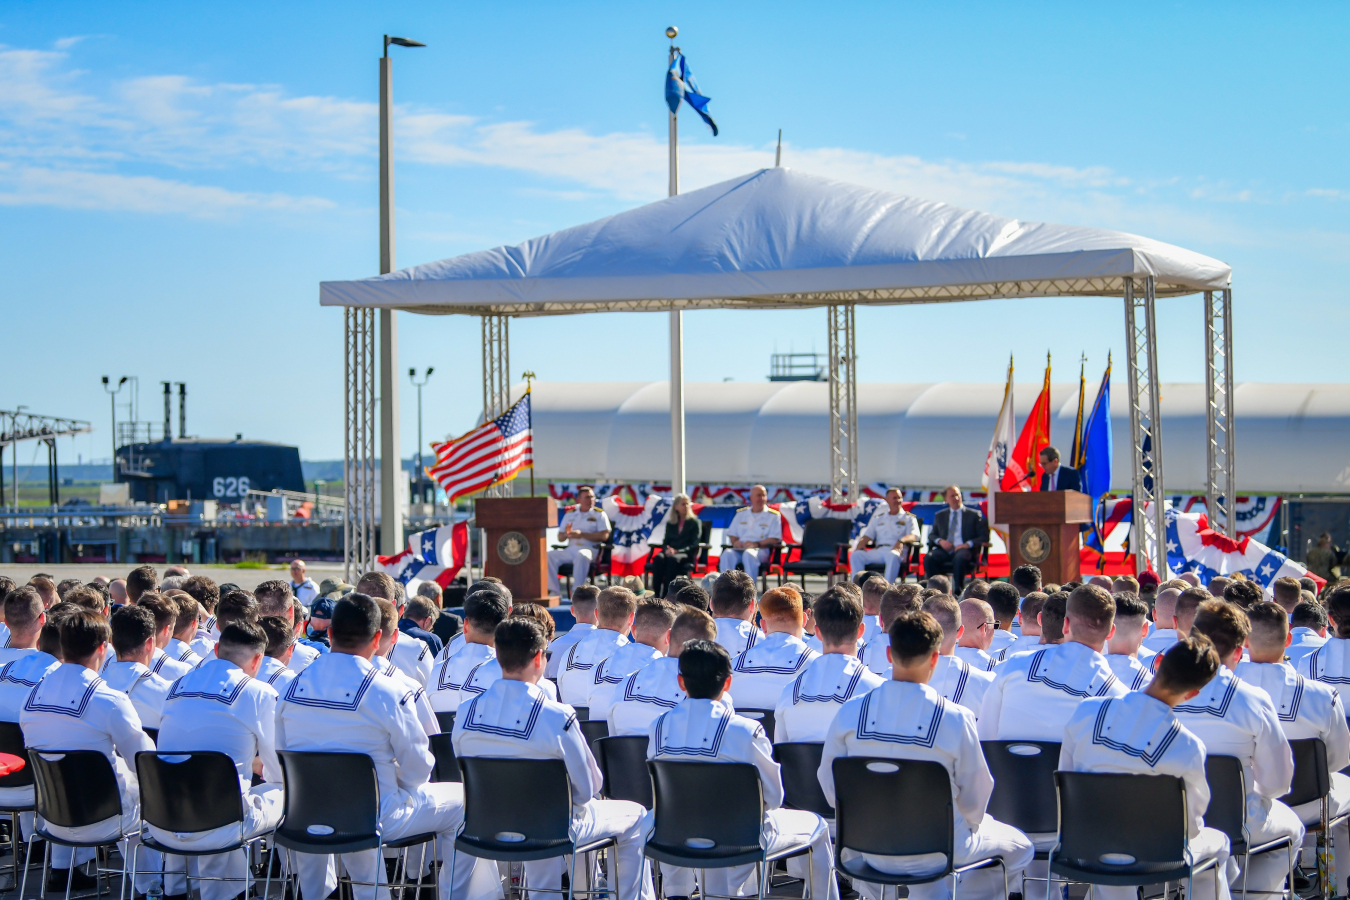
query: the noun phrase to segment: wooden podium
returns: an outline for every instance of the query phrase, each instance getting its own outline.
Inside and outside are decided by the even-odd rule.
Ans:
[[[532,602],[550,606],[559,605],[559,596],[547,594],[547,550],[546,529],[555,525],[557,520],[556,502],[550,497],[521,497],[517,498],[480,498],[475,501],[476,526],[486,531],[485,575],[498,577],[511,591],[516,602]]]
[[[1040,568],[1044,582],[1059,584],[1080,580],[1080,524],[1092,522],[1091,497],[1077,491],[1034,491],[1030,492],[998,492],[995,496],[995,524],[1007,527],[1010,571],[1023,564],[1031,564]]]

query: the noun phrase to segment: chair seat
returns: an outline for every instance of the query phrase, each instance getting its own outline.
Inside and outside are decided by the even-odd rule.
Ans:
[[[773,853],[767,853],[760,846],[731,846],[707,848],[692,848],[685,846],[668,846],[649,841],[645,849],[646,855],[661,862],[688,868],[722,868],[764,862],[770,862],[800,856],[810,852],[810,844],[806,842],[796,843]]]
[[[1195,866],[1193,870],[1184,860],[1172,862],[1137,863],[1126,866],[1110,865],[1083,860],[1068,860],[1052,859],[1050,865],[1051,871],[1070,880],[1110,886],[1134,886],[1187,879],[1192,873],[1197,874],[1215,866],[1216,860],[1211,858]]]
[[[847,860],[837,859],[836,864],[837,868],[852,878],[878,884],[899,885],[917,885],[933,883],[943,879],[953,872],[960,873],[993,867],[999,865],[999,857],[991,857],[948,871],[944,869],[928,875],[899,875],[882,872],[874,868],[861,857]]]
[[[455,842],[455,848],[477,857],[497,861],[518,862],[548,859],[566,855],[587,853],[611,845],[617,847],[617,839],[612,837],[597,840],[577,846],[570,840],[561,839],[553,840],[529,839],[517,842],[500,841],[493,838],[481,838],[473,836],[460,835]]]
[[[430,832],[426,832],[396,840],[383,840],[382,847],[390,849],[402,849],[432,842],[437,837],[436,833]]]
[[[204,856],[217,855],[238,850],[249,845],[253,841],[243,842],[236,842],[229,845],[213,849],[198,849],[186,850],[166,845],[161,843],[148,833],[142,831],[140,843],[146,848],[168,854],[174,854],[182,856]]]
[[[321,855],[347,853],[378,848],[381,843],[379,835],[350,835],[346,834],[314,835],[306,832],[296,833],[286,831],[284,825],[275,832],[275,843],[294,851]]]
[[[788,562],[783,565],[784,571],[792,574],[807,573],[830,573],[836,566],[835,559],[805,559]]]
[[[96,841],[82,842],[55,836],[43,829],[35,827],[31,833],[33,837],[41,838],[56,845],[78,848],[97,848],[117,844],[126,836],[120,833],[116,836]]]

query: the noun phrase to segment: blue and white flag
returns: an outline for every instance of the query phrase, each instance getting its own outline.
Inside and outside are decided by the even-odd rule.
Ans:
[[[1097,514],[1098,504],[1102,496],[1109,492],[1112,469],[1113,448],[1110,413],[1110,383],[1111,367],[1108,363],[1089,417],[1084,424],[1081,440],[1083,463],[1080,473],[1082,492],[1091,497],[1094,514],[1094,527],[1087,541],[1087,545],[1100,552],[1104,550],[1100,529],[1096,524],[1100,518]]]
[[[1240,573],[1260,587],[1268,599],[1273,595],[1272,583],[1277,578],[1287,576],[1299,578],[1309,574],[1306,568],[1277,551],[1249,537],[1234,540],[1212,531],[1205,515],[1185,513],[1170,508],[1165,511],[1168,567],[1175,573],[1193,571],[1205,585],[1215,576]]]
[[[718,127],[706,109],[711,98],[701,94],[684,55],[676,49],[666,79],[665,93],[668,106],[672,114],[677,113],[682,99],[688,103],[695,111],[710,127],[715,137],[718,135]]]

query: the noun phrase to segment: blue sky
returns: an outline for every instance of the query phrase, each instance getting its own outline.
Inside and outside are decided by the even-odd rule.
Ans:
[[[144,418],[155,419],[160,379],[189,383],[189,431],[296,442],[307,459],[341,455],[341,313],[317,307],[319,280],[362,277],[377,272],[376,64],[383,32],[423,39],[428,49],[395,51],[398,261],[405,266],[521,240],[665,196],[664,26],[678,23],[683,46],[723,132],[715,140],[694,117],[683,120],[682,184],[691,189],[771,164],[776,129],[784,129],[784,163],[824,175],[1006,215],[1134,231],[1221,258],[1234,266],[1237,379],[1264,381],[1344,381],[1338,346],[1346,332],[1350,215],[1347,7],[1336,4],[1059,4],[549,3],[101,3],[11,0],[0,11],[0,239],[6,363],[0,405],[92,419],[99,433],[62,444],[62,457],[106,456],[108,408],[98,376],[139,375]],[[860,310],[860,378],[878,381],[999,381],[1011,350],[1023,380],[1037,380],[1048,348],[1064,381],[1086,352],[1091,380],[1112,348],[1124,362],[1120,301],[1019,301]],[[663,379],[667,365],[663,316],[621,314],[512,323],[512,367],[557,380]],[[689,380],[762,380],[773,350],[824,348],[823,311],[688,313],[686,373]],[[402,366],[436,366],[425,396],[428,439],[471,427],[481,397],[477,319],[401,316]],[[1192,296],[1160,305],[1163,380],[1202,379],[1200,299]],[[404,448],[411,453],[416,431],[414,396],[404,383]]]

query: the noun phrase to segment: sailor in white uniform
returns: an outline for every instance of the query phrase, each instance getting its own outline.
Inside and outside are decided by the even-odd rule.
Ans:
[[[1328,636],[1328,619],[1326,611],[1319,602],[1297,604],[1290,617],[1291,633],[1291,641],[1285,652],[1290,664],[1297,667],[1306,656],[1326,643]]]
[[[393,603],[384,599],[374,598],[381,611],[380,640],[371,661],[383,676],[392,678],[411,694],[412,698],[410,702],[414,707],[419,721],[428,736],[441,733],[438,720],[425,690],[419,682],[397,666],[391,655],[400,638],[425,646],[420,640],[412,639],[398,628],[399,615]],[[429,861],[423,860],[425,866]]]
[[[1223,874],[1218,880],[1218,896],[1223,900],[1230,898],[1229,883],[1237,874],[1236,865],[1229,861],[1229,841],[1221,831],[1204,826],[1204,815],[1211,798],[1205,772],[1206,745],[1172,712],[1175,705],[1192,700],[1220,667],[1217,656],[1208,640],[1187,638],[1174,643],[1163,657],[1155,679],[1142,690],[1117,697],[1090,697],[1076,708],[1063,732],[1059,769],[1066,771],[1174,776],[1183,780],[1187,800],[1189,851],[1196,864],[1217,857],[1217,866],[1195,878],[1194,897],[1215,897],[1215,872]],[[1096,885],[1092,890],[1106,900],[1134,900],[1138,888]]]
[[[274,830],[282,814],[282,773],[275,752],[276,690],[256,678],[268,640],[261,626],[238,622],[225,628],[217,646],[217,656],[174,683],[164,710],[158,742],[159,752],[217,751],[231,756],[238,774],[243,814],[243,824],[197,833],[169,832],[146,824],[154,839],[170,847],[197,852],[248,840]],[[228,853],[197,857],[198,872],[206,878],[225,878],[233,881],[196,881],[202,900],[228,900],[248,889],[248,859],[243,849]],[[182,857],[170,857],[170,869],[180,874],[166,879],[166,895],[185,894]],[[263,785],[252,786],[255,760],[260,760]]]
[[[670,648],[671,633],[678,611],[674,604],[664,600],[645,600],[638,602],[632,632],[632,640],[595,666],[589,695],[585,703],[592,719],[607,720],[610,708],[615,701],[615,691],[629,676],[652,662],[666,657]]]
[[[908,545],[919,543],[919,527],[916,519],[903,509],[900,490],[891,487],[885,494],[886,507],[878,506],[863,529],[849,556],[850,575],[855,576],[864,570],[867,564],[881,563],[885,565],[884,576],[887,583],[894,582],[898,576],[904,553],[908,553]]]
[[[803,616],[800,593],[789,585],[768,590],[759,600],[760,617],[766,636],[732,661],[732,675],[738,704],[743,714],[746,709],[774,710],[784,691],[819,654],[809,648],[803,640]]]
[[[997,628],[992,608],[983,600],[976,598],[967,598],[959,602],[963,629],[961,636],[954,650],[955,655],[977,671],[992,672],[997,664],[996,658],[989,652],[993,636]]]
[[[510,605],[506,598],[494,591],[480,590],[469,594],[465,600],[463,630],[465,641],[463,649],[441,662],[434,668],[428,691],[432,707],[437,712],[456,713],[460,700],[460,690],[471,672],[479,665],[494,659],[493,637],[496,626],[509,615]]]
[[[477,581],[467,588],[464,602],[467,603],[468,598],[481,591],[488,591],[496,594],[503,599],[508,616],[513,604],[513,597],[509,588],[497,582]],[[466,642],[464,633],[462,629],[457,634],[444,644],[443,648],[433,659],[433,671],[439,668],[440,663],[459,653],[463,649]]]
[[[810,661],[796,678],[784,688],[776,704],[774,742],[822,742],[830,725],[841,706],[852,698],[866,693],[882,683],[883,678],[869,670],[856,655],[857,641],[863,630],[863,608],[849,593],[833,588],[816,598],[812,607],[818,634],[822,639],[823,653]]]
[[[558,570],[563,563],[571,563],[573,567],[572,579],[575,585],[586,581],[596,548],[610,537],[612,527],[606,513],[595,505],[594,491],[589,487],[581,487],[578,492],[578,505],[565,513],[559,523],[557,539],[568,543],[566,547],[547,551],[548,590],[551,595],[562,595]]]
[[[143,727],[159,729],[163,707],[173,683],[149,670],[148,665],[153,659],[155,647],[154,615],[139,606],[124,606],[115,611],[111,619],[111,642],[117,658],[105,666],[101,674],[108,685],[128,696],[137,712]]]
[[[764,638],[764,634],[755,624],[757,591],[753,580],[746,573],[733,570],[719,574],[714,584],[710,596],[710,610],[716,621],[717,635],[716,642],[723,646],[732,659]]]
[[[1303,841],[1305,829],[1297,814],[1278,799],[1289,791],[1294,771],[1292,754],[1271,697],[1263,690],[1241,681],[1233,671],[1241,660],[1250,625],[1241,608],[1225,601],[1211,600],[1201,604],[1189,631],[1206,636],[1214,645],[1222,665],[1215,677],[1193,698],[1173,708],[1178,720],[1204,743],[1207,754],[1235,756],[1242,762],[1247,787],[1246,826],[1254,843],[1289,837],[1297,847]],[[1287,861],[1277,852],[1253,857],[1245,882],[1249,891],[1278,892],[1287,875]]]
[[[862,640],[865,645],[880,637],[886,637],[887,632],[881,623],[880,614],[881,600],[891,585],[875,573],[867,573],[859,584],[853,586],[861,593],[861,602],[863,607],[865,628]]]
[[[278,703],[276,715],[277,750],[362,753],[372,757],[379,789],[381,834],[391,840],[428,832],[437,832],[439,849],[448,870],[454,839],[463,817],[463,787],[458,783],[428,783],[434,763],[426,733],[417,717],[410,693],[394,678],[382,677],[370,660],[379,644],[381,613],[373,598],[354,591],[336,604],[331,622],[332,652],[323,655],[292,681]],[[454,900],[496,900],[499,888],[495,865],[456,853],[453,892]],[[294,854],[303,892],[308,897],[327,897],[336,887],[338,875],[331,856]],[[340,861],[355,880],[382,881],[385,867],[375,850],[343,854]],[[353,893],[358,900],[373,900],[376,889],[357,885]],[[450,900],[451,878],[439,878],[439,900]],[[388,898],[387,890],[380,889],[379,896]]]
[[[996,661],[1001,664],[1018,653],[1041,648],[1041,639],[1040,614],[1049,596],[1038,589],[1021,598],[1018,618],[1016,639],[1000,652]]]
[[[296,635],[283,618],[278,616],[264,616],[259,618],[258,625],[264,630],[268,643],[259,670],[254,677],[263,682],[268,684],[280,695],[298,673],[291,669],[287,665],[296,642]]]
[[[10,625],[10,646],[3,650],[3,663],[0,667],[0,721],[18,723],[22,708],[32,691],[45,675],[60,665],[59,631],[55,624],[48,622],[42,599],[35,589],[26,586],[12,591],[4,599],[5,618]],[[33,806],[35,788],[31,785],[0,788],[0,803],[13,806]],[[20,827],[25,838],[32,833],[33,813],[20,813]],[[71,855],[67,848],[53,847],[53,853],[61,849],[61,864],[68,864]]]
[[[1233,672],[1242,682],[1265,690],[1275,706],[1285,737],[1290,740],[1318,738],[1325,744],[1330,775],[1329,814],[1334,818],[1350,809],[1350,777],[1341,772],[1350,762],[1350,730],[1347,726],[1345,708],[1337,689],[1298,674],[1283,658],[1290,640],[1287,614],[1278,603],[1262,602],[1249,607],[1247,614],[1252,629],[1248,639],[1250,660],[1238,663]],[[1350,858],[1350,824],[1341,823],[1333,833],[1334,871],[1343,873]],[[1306,826],[1320,823],[1320,803],[1314,802],[1292,808]],[[1306,843],[1316,843],[1311,834]]]
[[[597,621],[599,626],[569,648],[559,669],[558,686],[561,702],[574,707],[586,707],[594,681],[595,667],[628,643],[637,605],[636,596],[625,587],[612,586],[601,591],[598,597]]]
[[[678,658],[689,641],[714,641],[717,627],[705,611],[684,607],[671,627],[671,638],[666,657],[652,662],[636,671],[617,686],[607,713],[609,735],[648,735],[652,722],[665,712],[676,707],[686,696],[678,681]],[[689,891],[673,890],[667,881],[667,896],[689,896]],[[729,693],[722,699],[730,703]]]
[[[546,678],[556,679],[559,667],[571,647],[596,628],[597,599],[599,594],[599,588],[589,584],[579,584],[574,588],[570,607],[575,623],[571,629],[554,639],[549,648],[549,657]]]
[[[294,607],[297,602],[293,594],[291,586],[287,581],[274,579],[259,584],[254,593],[259,605],[258,615],[273,615],[292,621],[294,620]],[[296,644],[287,665],[295,672],[301,672],[321,655],[317,649],[303,644]]]
[[[1019,611],[1020,597],[1015,586],[1007,582],[994,582],[988,586],[988,591],[983,599],[988,603],[993,611],[996,622],[988,651],[989,655],[997,661],[1004,657],[1008,648],[1016,642],[1018,635],[1012,629]]]
[[[940,659],[944,631],[932,615],[923,611],[900,616],[891,627],[892,679],[843,705],[827,733],[818,774],[823,791],[833,805],[837,798],[832,765],[837,758],[856,756],[935,761],[947,768],[951,783],[954,811],[955,864],[959,866],[994,854],[1003,859],[1011,882],[1030,864],[1034,852],[1031,840],[1018,830],[987,815],[987,806],[994,784],[980,747],[974,715],[967,709],[945,699],[928,683]],[[1003,891],[1002,876],[994,869],[961,875],[960,897],[1001,898]],[[925,874],[934,864],[929,860],[865,855],[867,862],[878,870],[895,874]],[[950,880],[943,878],[928,884],[909,886],[910,897],[918,900],[950,897]],[[880,885],[858,884],[859,890],[874,899],[880,896]]]
[[[901,613],[918,611],[921,607],[919,598],[923,590],[916,584],[902,584],[886,589],[879,600],[879,613],[876,617],[864,616],[864,632],[872,635],[859,652],[859,658],[870,671],[884,680],[890,678],[890,665],[887,653],[889,646],[889,627]],[[879,582],[879,579],[872,579],[865,587]],[[874,621],[879,621],[880,628],[873,627]],[[869,594],[864,590],[865,599]]]
[[[994,673],[979,671],[954,653],[963,630],[959,603],[949,596],[939,595],[928,598],[922,609],[933,616],[944,632],[937,665],[928,683],[939,695],[970,710],[978,720],[984,697],[995,678]],[[887,679],[891,674],[888,666]]]
[[[218,590],[212,598],[204,587],[198,593],[208,598],[212,608],[208,610],[201,597],[192,595],[198,602],[201,613],[201,618],[190,644],[191,648],[204,660],[212,656],[215,644],[219,636],[219,631],[216,627],[217,621],[215,613],[212,611],[219,600]]]
[[[1083,698],[1120,696],[1129,692],[1112,671],[1102,651],[1113,632],[1114,602],[1110,594],[1098,586],[1084,585],[1076,588],[1067,601],[1065,622],[1066,642],[1012,657],[995,670],[995,679],[985,694],[977,724],[981,740],[1033,740],[1054,742],[1062,739],[1064,727]]]
[[[1121,592],[1112,595],[1116,605],[1115,622],[1115,631],[1107,645],[1106,658],[1113,672],[1129,690],[1141,690],[1152,679],[1153,659],[1157,654],[1143,648],[1142,644],[1148,632],[1148,606],[1131,592]]]
[[[1160,653],[1164,651],[1179,639],[1175,624],[1176,602],[1182,592],[1176,588],[1167,588],[1158,592],[1154,601],[1152,616],[1154,626],[1150,634],[1144,641],[1142,646],[1151,652]]]
[[[832,843],[827,823],[814,813],[782,808],[783,792],[780,767],[773,757],[773,747],[760,724],[738,715],[720,699],[731,683],[731,660],[722,646],[704,641],[688,642],[679,659],[679,682],[689,696],[653,722],[649,734],[648,758],[705,762],[747,763],[755,766],[760,776],[765,813],[761,844],[770,853],[788,842],[809,842],[812,874],[811,895],[816,900],[838,900],[839,895],[834,874]],[[706,870],[705,892],[716,895],[736,895],[756,890],[754,865]],[[647,814],[647,829],[654,827],[654,812]]]
[[[172,638],[173,631],[177,624],[178,610],[177,604],[172,598],[156,593],[145,593],[135,605],[148,609],[154,614],[156,629],[156,649],[153,660],[149,665],[151,671],[171,682],[195,668],[189,662],[181,662],[171,657],[165,650]],[[113,654],[109,653],[104,665],[110,665],[113,660]]]
[[[551,699],[539,686],[546,664],[546,639],[537,621],[524,617],[507,619],[496,629],[495,640],[503,675],[482,694],[469,701],[454,723],[453,742],[457,758],[558,759],[566,764],[573,805],[570,835],[578,844],[612,836],[618,838],[617,860],[611,863],[611,884],[617,876],[618,900],[654,900],[649,867],[643,857],[643,808],[636,803],[598,798],[603,779],[585,738],[581,733],[574,710]],[[526,863],[527,888],[561,890],[561,858]]]
[[[173,635],[164,648],[165,653],[172,659],[189,665],[195,668],[200,666],[205,657],[195,651],[191,645],[196,636],[199,608],[195,600],[185,592],[178,591],[172,596],[179,608],[179,613]]]
[[[1342,587],[1332,590],[1325,600],[1329,622],[1328,638],[1321,646],[1306,653],[1297,665],[1298,671],[1305,676],[1341,690],[1350,684],[1350,587]]]
[[[738,509],[729,525],[723,532],[724,540],[730,543],[721,549],[718,566],[720,572],[728,572],[740,566],[753,582],[758,579],[761,566],[769,562],[774,548],[782,543],[782,518],[779,512],[767,506],[767,490],[761,485],[754,485],[750,493],[750,506]]]
[[[404,633],[401,638],[397,638],[390,651],[388,657],[403,673],[424,689],[429,684],[434,666],[434,655],[427,643]],[[397,585],[395,598],[389,598],[395,605],[399,619],[404,618],[406,613],[406,594],[401,585]]]

